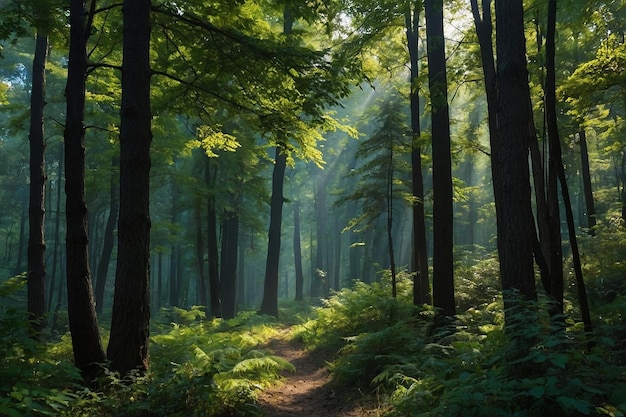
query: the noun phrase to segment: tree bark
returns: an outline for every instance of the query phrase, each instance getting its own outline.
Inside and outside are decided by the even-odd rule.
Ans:
[[[410,62],[410,105],[412,140],[411,149],[412,184],[413,206],[412,214],[413,226],[413,253],[412,258],[414,274],[413,303],[416,305],[431,304],[430,283],[428,261],[427,239],[425,222],[424,193],[422,168],[421,149],[419,142],[421,136],[419,90],[417,85],[419,73],[419,7],[415,6],[412,10],[408,9],[405,13],[405,23]]]
[[[149,302],[150,244],[149,177],[151,164],[150,155],[151,140],[150,79],[151,74],[149,54],[150,50],[150,0],[123,0],[123,32],[122,94],[120,136],[120,202],[117,270],[110,339],[108,350],[111,369],[125,374],[132,370],[146,371],[148,367],[148,355],[150,308]]]
[[[579,138],[581,157],[581,167],[583,182],[583,187],[586,206],[586,212],[588,232],[591,236],[595,236],[596,214],[591,180],[590,169],[589,156],[585,129],[581,127],[579,131]]]
[[[507,325],[511,324],[511,310],[507,309],[515,304],[515,299],[511,297],[513,291],[517,291],[522,298],[528,300],[536,300],[536,291],[533,262],[534,223],[532,218],[530,184],[528,164],[528,143],[532,118],[528,104],[530,99],[526,58],[523,5],[521,0],[496,0],[496,24],[498,29],[496,33],[497,78],[498,82],[497,97],[497,118],[500,143],[492,154],[494,160],[494,186],[498,184],[499,189],[494,193],[501,198],[496,200],[498,250],[500,261],[500,270],[503,290],[505,294],[505,307],[509,312]]]
[[[45,254],[46,248],[44,233],[45,209],[45,187],[46,183],[45,162],[44,114],[45,100],[45,73],[48,50],[48,36],[44,31],[38,30],[36,38],[36,44],[32,70],[32,83],[29,140],[30,144],[29,235],[27,255],[28,270],[27,281],[27,310],[30,323],[31,336],[38,338],[43,330],[46,310],[46,299],[45,295],[46,279]]]
[[[93,295],[88,252],[88,237],[87,208],[85,200],[85,135],[84,120],[85,98],[85,77],[87,65],[87,56],[86,47],[89,30],[85,20],[86,13],[83,0],[70,0],[70,45],[67,84],[65,94],[67,102],[66,122],[64,135],[65,147],[66,231],[66,241],[68,316],[73,347],[75,365],[82,371],[83,377],[90,382],[100,371],[99,365],[106,360],[100,337]]]
[[[263,297],[259,313],[268,315],[278,317],[278,301],[279,261],[281,241],[282,210],[284,201],[283,192],[284,174],[286,167],[286,153],[280,146],[276,146],[276,154],[272,180],[272,188],[269,231],[268,236],[268,252],[266,262]]]
[[[237,267],[238,245],[239,221],[239,214],[231,212],[226,214],[222,222],[222,229],[221,264],[220,278],[222,301],[222,307],[223,317],[226,319],[235,318],[237,311],[237,286],[238,282]]]
[[[447,86],[445,45],[443,23],[443,0],[424,0],[425,9],[429,75],[429,86],[432,108],[432,113],[433,195],[433,305],[438,308],[441,316],[450,317],[456,314],[454,291],[453,260],[453,213],[452,190],[451,158],[450,149],[451,145],[449,119],[449,112],[447,100]]]
[[[556,79],[555,56],[555,41],[557,6],[556,0],[548,0],[548,21],[546,41],[546,78],[545,99],[547,115],[548,131],[550,139],[550,154],[554,161],[556,173],[560,182],[569,235],[580,305],[585,331],[589,333],[592,331],[592,325],[580,258],[569,191],[562,159],[561,147],[558,129],[556,107]],[[560,277],[560,282],[555,280],[553,270],[551,274],[553,279],[552,286],[554,292],[552,296],[559,302],[560,309],[557,313],[563,314],[563,275],[561,266]]]

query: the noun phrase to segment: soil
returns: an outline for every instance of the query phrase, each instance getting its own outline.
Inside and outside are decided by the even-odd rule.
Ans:
[[[283,377],[277,384],[265,390],[259,395],[258,404],[265,417],[283,417],[294,416],[317,417],[374,417],[382,415],[381,411],[359,391],[345,387],[339,387],[331,381],[330,374],[327,367],[329,356],[321,353],[307,351],[301,343],[288,340],[288,330],[284,330],[275,338],[271,340],[267,347],[274,355],[284,358],[296,367],[295,373],[284,372]]]

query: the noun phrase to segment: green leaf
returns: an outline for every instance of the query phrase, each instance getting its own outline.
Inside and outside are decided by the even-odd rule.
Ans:
[[[557,401],[562,408],[567,411],[571,410],[575,410],[585,415],[589,415],[591,408],[592,404],[587,401],[565,396],[557,397]]]
[[[542,398],[544,394],[545,390],[543,386],[537,386],[528,391],[528,393],[529,395],[537,399]]]
[[[554,365],[564,370],[568,361],[568,356],[562,353],[558,353],[550,355],[550,362]]]

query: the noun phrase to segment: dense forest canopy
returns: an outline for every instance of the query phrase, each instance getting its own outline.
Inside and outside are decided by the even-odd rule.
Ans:
[[[370,384],[382,391],[388,415],[492,415],[625,415],[626,395],[623,375],[626,221],[626,68],[625,3],[618,1],[558,0],[380,0],[209,0],[161,1],[139,0],[0,0],[0,295],[0,350],[5,371],[12,386],[0,387],[0,414],[98,412],[116,414],[115,395],[124,404],[149,391],[127,415],[182,413],[247,415],[261,384],[241,370],[263,356],[261,379],[274,380],[289,364],[253,349],[269,337],[260,329],[283,320],[301,322],[295,334],[312,348],[338,351],[332,377],[340,384]],[[177,397],[173,390],[198,383],[208,390],[184,388],[190,399],[182,409],[154,408]],[[398,357],[377,345],[376,337],[388,337]],[[22,378],[32,363],[52,364]],[[92,402],[75,390],[74,382],[93,393]],[[57,385],[48,378],[56,372],[64,376]],[[463,391],[463,384],[475,386],[476,395]]]

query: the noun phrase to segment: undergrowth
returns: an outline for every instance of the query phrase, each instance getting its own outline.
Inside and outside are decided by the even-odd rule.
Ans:
[[[388,282],[384,279],[371,285],[359,283],[353,288],[340,291],[316,310],[313,318],[298,328],[299,336],[313,349],[334,349],[339,356],[331,365],[334,383],[360,388],[386,398],[389,417],[446,416],[585,416],[598,415],[623,416],[626,411],[626,380],[622,346],[601,329],[592,336],[593,348],[589,350],[589,339],[581,330],[581,326],[570,319],[559,321],[560,325],[550,324],[546,300],[527,304],[525,311],[532,309],[545,319],[530,324],[523,311],[506,313],[521,325],[504,329],[504,313],[499,299],[469,308],[445,328],[433,329],[432,310],[412,308],[410,297],[403,291],[397,300],[392,298]],[[520,355],[515,340],[527,341],[524,354]],[[410,278],[401,275],[401,288],[410,287]],[[614,302],[626,303],[618,296]],[[476,299],[468,295],[461,300]]]
[[[118,374],[105,370],[96,390],[83,386],[80,374],[71,361],[71,340],[67,334],[55,341],[35,341],[28,337],[26,318],[22,307],[9,308],[16,302],[23,303],[23,294],[17,294],[24,287],[24,277],[15,277],[0,284],[0,381],[0,415],[11,417],[37,415],[83,417],[100,416],[259,416],[260,412],[254,401],[258,391],[278,378],[281,370],[294,371],[294,365],[259,348],[277,333],[275,321],[251,312],[243,313],[231,320],[206,320],[203,309],[196,307],[187,310],[174,308],[161,311],[153,322],[150,350],[151,370],[145,375],[132,374],[121,378]]]

